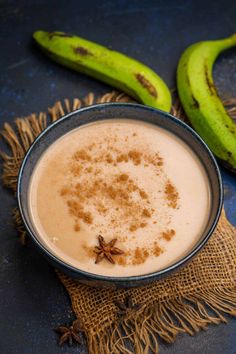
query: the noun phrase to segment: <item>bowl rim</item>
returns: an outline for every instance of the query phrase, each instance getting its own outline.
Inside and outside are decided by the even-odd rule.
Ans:
[[[30,235],[32,239],[40,249],[46,255],[57,264],[71,272],[76,273],[84,278],[91,279],[95,281],[110,282],[110,283],[139,282],[157,279],[170,273],[171,273],[187,263],[192,258],[202,249],[209,239],[216,227],[221,214],[223,203],[223,189],[222,180],[219,168],[215,158],[213,154],[207,145],[199,135],[187,124],[178,118],[164,111],[145,105],[134,103],[122,103],[113,102],[109,103],[96,104],[80,108],[65,115],[47,126],[36,138],[26,153],[23,160],[18,174],[17,185],[17,189],[16,193],[19,211],[27,231]],[[126,109],[130,107],[145,111],[146,110],[154,112],[165,116],[169,120],[185,129],[189,134],[193,136],[209,155],[218,181],[219,189],[219,197],[216,215],[206,235],[185,256],[174,263],[160,270],[145,274],[119,277],[117,276],[102,275],[88,272],[67,263],[53,253],[42,244],[30,226],[25,215],[21,200],[21,194],[22,176],[23,176],[26,163],[34,148],[45,134],[63,121],[74,115],[85,111],[105,108],[107,107],[118,107]]]

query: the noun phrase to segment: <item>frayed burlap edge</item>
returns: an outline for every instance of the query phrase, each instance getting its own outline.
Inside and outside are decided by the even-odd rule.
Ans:
[[[97,331],[92,331],[84,324],[90,353],[116,354],[121,353],[146,353],[150,350],[154,353],[158,353],[157,335],[167,342],[172,343],[178,333],[187,333],[193,335],[200,330],[206,328],[210,323],[217,324],[227,321],[224,314],[236,315],[236,285],[231,282],[226,286],[219,286],[213,289],[197,290],[192,294],[185,295],[181,294],[174,298],[167,298],[162,301],[154,301],[147,306],[143,305],[139,311],[132,313],[121,322],[117,321],[115,315],[111,317],[109,325]],[[19,118],[15,119],[16,128],[14,129],[6,122],[2,134],[10,149],[10,154],[1,152],[3,163],[3,183],[15,192],[19,168],[27,150],[35,139],[50,123],[55,121],[65,114],[84,106],[96,103],[113,102],[130,102],[131,100],[128,96],[115,92],[111,92],[96,100],[92,92],[82,100],[76,98],[71,101],[66,98],[63,102],[59,101],[46,112],[42,112],[38,115],[33,114],[25,118]],[[83,291],[84,285],[78,283],[61,273],[57,272],[61,281],[65,286],[71,298],[73,308],[77,316],[81,316],[78,312],[74,290],[75,285]],[[22,243],[26,243],[26,233],[17,208],[14,212],[14,218]],[[236,99],[224,101],[232,118],[236,118]],[[177,101],[171,113],[182,119],[186,120],[181,105]],[[223,213],[220,223],[234,233],[234,229],[228,222]],[[121,290],[119,294],[120,300],[124,300],[129,291]],[[235,268],[231,271],[235,276]],[[128,349],[130,343],[132,351]],[[111,292],[111,298],[113,290],[106,290]],[[114,304],[114,315],[116,309]]]
[[[89,353],[114,354],[131,354],[158,353],[158,336],[163,339],[166,343],[173,343],[179,333],[186,333],[192,336],[201,330],[206,330],[209,324],[214,324],[227,323],[226,314],[236,317],[236,286],[227,288],[220,286],[214,289],[197,291],[192,294],[184,296],[181,295],[172,299],[159,301],[158,300],[148,305],[144,305],[137,313],[133,313],[123,321],[115,320],[106,327],[101,327],[100,330],[92,331],[87,326],[86,331]],[[76,295],[69,288],[70,279],[60,272],[59,277],[69,293],[72,301],[72,307],[76,306]],[[76,315],[80,317],[79,313],[75,311]],[[115,305],[112,311],[116,312]],[[127,349],[132,347],[132,350]]]

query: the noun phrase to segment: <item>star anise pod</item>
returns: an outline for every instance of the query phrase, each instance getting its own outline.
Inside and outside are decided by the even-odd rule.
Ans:
[[[81,332],[83,332],[84,331],[80,321],[78,318],[77,320],[73,321],[72,325],[67,327],[68,326],[60,326],[54,330],[60,335],[59,342],[58,342],[60,346],[67,342],[68,342],[70,346],[75,342],[80,344],[82,343]]]
[[[98,263],[105,258],[110,262],[110,263],[115,264],[115,262],[112,256],[113,255],[120,255],[124,253],[125,252],[119,249],[120,248],[114,247],[114,246],[117,241],[116,237],[109,242],[107,244],[104,239],[100,234],[98,237],[99,246],[96,246],[94,250],[95,253],[97,254],[95,262],[96,264]]]
[[[117,300],[114,301],[115,304],[118,308],[117,315],[122,319],[129,317],[132,314],[138,311],[142,306],[141,304],[134,304],[132,299],[131,297],[127,297],[124,301],[124,302]]]

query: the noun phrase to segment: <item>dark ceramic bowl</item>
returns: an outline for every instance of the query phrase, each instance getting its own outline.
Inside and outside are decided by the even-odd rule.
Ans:
[[[207,146],[197,134],[187,125],[169,114],[146,106],[135,104],[110,103],[108,104],[101,104],[83,108],[68,114],[48,127],[34,142],[24,158],[19,174],[17,195],[20,212],[26,228],[38,248],[54,266],[70,276],[90,285],[95,286],[129,287],[140,286],[165,276],[187,263],[206,243],[216,227],[220,214],[222,206],[222,183],[220,173],[215,159]],[[199,241],[191,251],[183,258],[177,262],[166,268],[152,273],[138,276],[120,277],[102,276],[86,272],[67,264],[49,251],[39,240],[36,233],[29,214],[28,195],[30,179],[36,164],[41,156],[52,143],[66,133],[82,125],[100,120],[112,119],[114,118],[139,120],[151,123],[161,127],[173,133],[181,139],[193,150],[200,160],[207,174],[211,193],[211,210],[208,222],[204,231]]]

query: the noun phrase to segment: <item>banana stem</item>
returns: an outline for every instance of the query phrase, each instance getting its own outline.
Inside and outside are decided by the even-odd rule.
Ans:
[[[214,43],[218,44],[218,51],[225,50],[233,47],[236,46],[236,34],[233,34],[233,35],[227,38],[221,40],[213,41],[211,42],[216,42]]]

